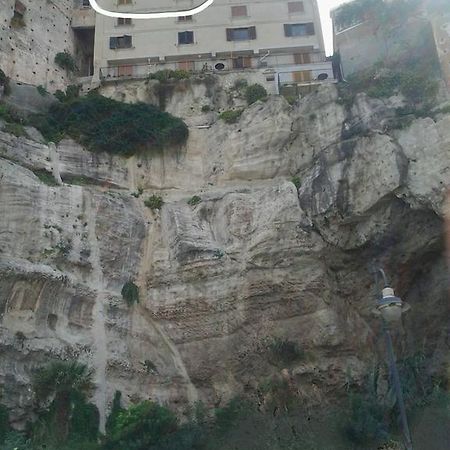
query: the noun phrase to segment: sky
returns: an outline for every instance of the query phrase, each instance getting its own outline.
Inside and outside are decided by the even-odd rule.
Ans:
[[[333,50],[332,27],[331,23],[330,14],[330,10],[335,7],[341,4],[350,1],[348,0],[317,0],[320,13],[321,20],[324,38],[326,54],[332,56]]]

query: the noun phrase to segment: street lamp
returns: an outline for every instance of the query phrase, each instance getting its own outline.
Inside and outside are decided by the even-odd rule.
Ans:
[[[396,297],[392,288],[388,286],[388,282],[384,270],[380,268],[376,272],[382,275],[384,286],[381,297],[377,301],[376,307],[374,308],[373,313],[382,319],[387,350],[390,376],[393,383],[397,399],[402,425],[406,450],[413,450],[412,442],[406,414],[405,404],[395,357],[390,330],[395,327],[399,326],[402,313],[410,309],[410,305],[404,302],[398,297]],[[378,282],[378,276],[376,281]]]

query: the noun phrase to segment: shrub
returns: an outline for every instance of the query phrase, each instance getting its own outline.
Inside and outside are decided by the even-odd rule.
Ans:
[[[0,446],[0,450],[32,450],[32,446],[30,441],[26,437],[23,433],[15,431],[11,431],[5,435],[3,443]]]
[[[60,102],[69,102],[73,100],[78,97],[82,86],[80,85],[70,85],[66,88],[66,92],[60,91],[62,90],[57,90],[54,95]]]
[[[128,104],[120,102],[92,93],[84,97],[74,98],[64,103],[51,104],[48,114],[31,116],[30,121],[43,135],[47,140],[57,142],[66,134],[93,151],[101,151],[124,156],[128,156],[154,148],[162,148],[166,146],[185,142],[188,135],[188,129],[182,120],[174,117],[152,105],[142,103]]]
[[[236,123],[241,115],[243,111],[244,110],[228,110],[223,112],[219,115],[219,119],[222,119],[225,123],[230,124]]]
[[[144,205],[148,207],[153,210],[159,210],[161,209],[164,202],[161,196],[153,195],[152,195],[144,201]]]
[[[176,70],[164,69],[150,74],[147,78],[157,80],[161,82],[166,82],[172,80],[176,80],[187,79],[191,77],[191,73],[185,70],[178,69]]]
[[[168,409],[150,401],[144,401],[138,404],[130,406],[128,409],[119,413],[117,418],[110,429],[110,435],[106,438],[105,445],[105,450],[148,450],[152,446],[157,445],[162,442],[164,438],[176,431],[178,427],[178,422],[175,414]]]
[[[32,172],[38,177],[40,181],[50,186],[58,186],[58,184],[55,179],[52,173],[44,169],[37,169]]]
[[[69,52],[65,51],[64,52],[60,52],[55,55],[55,57],[54,62],[60,67],[68,72],[75,72],[77,69],[76,65],[75,60]]]
[[[248,83],[246,79],[237,79],[234,83],[234,89],[239,90],[246,88],[248,85]]]
[[[128,306],[132,306],[135,303],[139,303],[139,290],[137,286],[131,281],[127,281],[123,286],[121,292],[121,294]]]
[[[210,105],[203,105],[201,109],[201,111],[205,113],[211,111],[211,109]]]
[[[114,395],[114,397],[110,413],[108,416],[105,426],[106,431],[107,433],[109,432],[115,427],[117,419],[120,413],[124,412],[125,410],[121,405],[121,393],[120,391],[116,391]]]
[[[16,123],[6,123],[4,127],[4,131],[11,134],[15,135],[17,137],[22,137],[27,135],[27,134],[22,124]]]
[[[298,190],[301,185],[301,181],[299,177],[300,176],[295,176],[293,177],[292,177],[291,181],[295,186]]]
[[[48,91],[46,90],[44,86],[40,85],[39,84],[36,88],[39,94],[44,97],[48,95]]]
[[[269,341],[269,349],[275,358],[277,360],[285,364],[291,363],[305,358],[305,353],[299,348],[298,344],[292,341],[285,339],[281,339],[276,337]]]
[[[10,430],[9,419],[9,415],[8,410],[5,406],[1,405],[0,406],[0,442],[2,442],[6,435]]]
[[[245,93],[246,99],[248,104],[250,105],[257,101],[262,99],[266,97],[267,96],[267,92],[265,88],[259,84],[254,84],[247,87]]]
[[[195,195],[189,199],[187,203],[191,206],[194,206],[200,203],[201,202],[201,198],[199,196]]]

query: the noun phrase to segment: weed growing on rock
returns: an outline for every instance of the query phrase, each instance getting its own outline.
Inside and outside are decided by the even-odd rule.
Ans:
[[[46,90],[44,86],[40,85],[39,84],[36,88],[39,94],[44,97],[48,95],[49,94],[47,90]]]
[[[299,177],[300,176],[295,176],[293,177],[292,177],[291,181],[295,186],[298,190],[301,185],[301,181]]]
[[[189,199],[187,203],[191,206],[194,206],[200,203],[201,202],[201,198],[199,196],[195,195]]]
[[[8,133],[12,134],[17,137],[22,137],[27,136],[27,134],[22,124],[16,123],[6,123],[4,126],[4,131]]]
[[[152,195],[144,201],[144,205],[149,208],[153,210],[159,210],[161,209],[164,202],[161,196],[153,195]]]
[[[223,112],[219,115],[219,119],[223,120],[224,122],[228,124],[232,124],[236,123],[239,119],[243,111],[244,110],[228,110]]]
[[[47,185],[52,186],[58,186],[58,184],[55,179],[52,173],[44,169],[35,169],[37,170],[33,170],[33,172],[39,179],[39,180]]]

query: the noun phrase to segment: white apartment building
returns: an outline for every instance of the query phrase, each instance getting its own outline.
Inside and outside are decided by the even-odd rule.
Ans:
[[[153,20],[116,19],[97,14],[95,20],[94,59],[93,65],[94,79],[106,80],[110,79],[146,77],[149,73],[166,68],[199,71],[261,70],[267,73],[268,80],[276,76],[279,81],[310,82],[316,80],[333,79],[331,62],[326,61],[317,0],[216,0],[209,8],[196,15]],[[102,0],[98,3],[107,10],[125,12],[145,12],[159,10],[187,10],[199,4],[191,0]],[[77,30],[92,28],[93,22],[88,16],[94,12],[83,11],[90,3],[85,0],[78,0],[78,10],[73,13],[72,27]]]

